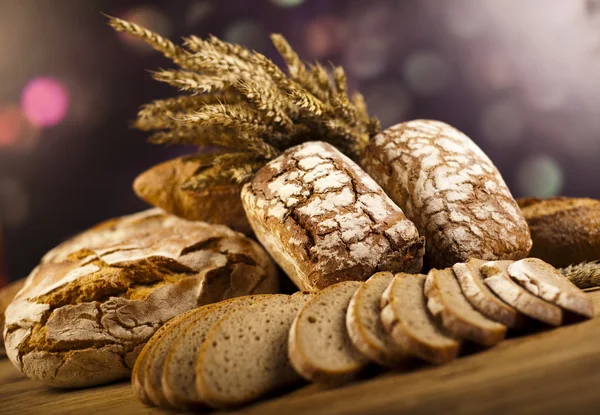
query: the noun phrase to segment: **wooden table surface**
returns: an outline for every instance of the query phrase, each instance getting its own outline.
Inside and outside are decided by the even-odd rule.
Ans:
[[[239,409],[242,413],[262,415],[327,414],[512,414],[600,414],[600,290],[588,294],[594,299],[597,317],[592,320],[505,341],[497,347],[464,357],[441,367],[429,367],[408,373],[386,373],[372,379],[329,390],[323,390],[314,385]],[[24,377],[5,359],[0,362],[0,414],[123,414],[144,413],[159,414],[172,412],[146,407],[136,400],[128,382],[83,390],[67,391],[49,389]]]

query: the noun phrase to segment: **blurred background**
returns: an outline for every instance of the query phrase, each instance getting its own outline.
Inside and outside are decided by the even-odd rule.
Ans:
[[[135,40],[110,30],[101,12],[134,21],[175,40],[189,34],[204,36],[211,33],[225,40],[240,43],[275,58],[275,52],[268,39],[269,32],[282,32],[304,59],[342,64],[348,73],[350,89],[363,91],[371,113],[379,117],[384,127],[413,118],[434,118],[450,123],[469,135],[496,163],[515,196],[549,196],[558,195],[600,197],[600,0],[195,0],[158,1],[92,0],[0,0],[0,283],[26,276],[45,252],[69,236],[107,218],[143,209],[146,205],[135,197],[130,187],[135,175],[156,163],[183,153],[187,149],[155,147],[145,142],[146,134],[129,128],[139,106],[150,100],[174,95],[175,90],[151,80],[147,70],[170,66],[168,61]]]

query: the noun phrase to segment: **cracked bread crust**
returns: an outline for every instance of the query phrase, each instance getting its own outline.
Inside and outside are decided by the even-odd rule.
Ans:
[[[301,290],[319,290],[338,282],[352,280],[365,280],[378,271],[392,271],[417,272],[421,270],[424,251],[424,238],[420,237],[416,228],[375,182],[353,162],[330,145],[322,142],[308,142],[290,149],[258,171],[253,180],[245,185],[242,191],[242,198],[249,221],[258,239],[287,274]]]
[[[7,353],[12,363],[31,378],[55,387],[81,387],[101,384],[128,376],[137,356],[144,344],[162,324],[177,315],[202,305],[241,295],[276,292],[278,288],[275,266],[262,248],[244,236],[225,227],[201,222],[189,222],[154,210],[106,222],[61,245],[49,253],[27,279],[23,288],[7,309],[5,335]]]
[[[0,289],[0,357],[5,356],[4,340],[1,334],[4,329],[5,315],[5,311],[7,307],[14,297],[23,286],[25,279],[20,279]]]
[[[182,190],[183,184],[200,170],[215,169],[199,158],[180,157],[154,166],[139,175],[135,180],[133,186],[135,193],[142,199],[151,205],[159,207],[172,214],[193,221],[204,221],[209,223],[222,224],[248,235],[252,232],[245,215],[240,196],[242,184],[221,184],[202,191],[190,191]]]
[[[498,170],[480,148],[465,135],[454,128],[442,122],[429,120],[414,120],[388,128],[370,141],[361,158],[361,164],[367,173],[371,175],[414,223],[428,242],[424,261],[428,267],[445,268],[473,257],[487,260],[502,259],[520,259],[526,257],[532,245],[527,224]]]

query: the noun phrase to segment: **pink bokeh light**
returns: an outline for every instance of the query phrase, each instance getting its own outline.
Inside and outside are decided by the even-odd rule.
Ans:
[[[69,92],[65,86],[59,81],[51,77],[38,77],[30,81],[23,90],[21,97],[21,105],[24,113],[31,123],[39,127],[47,127],[59,124],[65,117],[68,111],[70,100]]]

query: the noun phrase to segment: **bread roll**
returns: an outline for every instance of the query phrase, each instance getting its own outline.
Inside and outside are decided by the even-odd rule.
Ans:
[[[128,376],[142,346],[164,322],[189,309],[228,298],[253,293],[275,292],[277,288],[276,271],[268,256],[255,242],[225,227],[198,222],[190,222],[152,210],[110,221],[67,242],[45,256],[44,260],[28,277],[24,287],[6,310],[5,342],[8,355],[13,364],[31,378],[55,387],[80,387],[100,384]]]
[[[571,264],[600,259],[600,200],[581,198],[557,197],[543,200],[532,198],[521,199],[517,200],[530,229],[533,245],[530,256],[539,258],[556,267],[564,267]]]
[[[428,267],[445,268],[472,258],[489,259],[521,259],[527,255],[531,247],[531,240],[526,222],[499,172],[487,156],[467,136],[443,122],[427,120],[416,120],[396,125],[375,136],[369,143],[362,156],[362,166],[416,225],[419,231],[427,240],[425,262]]]
[[[240,198],[241,184],[221,183],[200,191],[182,190],[182,186],[188,179],[201,170],[215,169],[207,163],[215,156],[208,154],[192,157],[181,157],[161,163],[140,174],[133,183],[134,190],[139,197],[150,204],[163,209],[167,212],[185,219],[225,225],[233,229],[247,234],[251,234],[251,229],[247,221]]]
[[[378,271],[393,271],[417,272],[421,269],[424,244],[415,227],[372,179],[354,163],[329,144],[321,142],[308,142],[289,149],[257,172],[252,181],[246,184],[242,191],[242,198],[249,221],[258,239],[298,287],[303,290],[318,290],[335,283],[348,280],[365,280]]]

